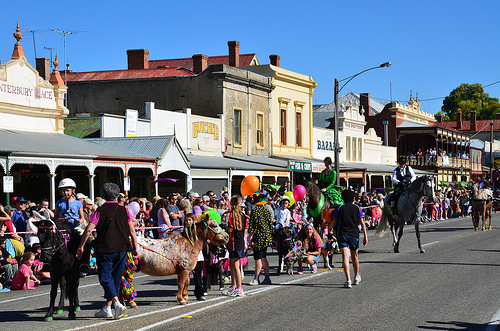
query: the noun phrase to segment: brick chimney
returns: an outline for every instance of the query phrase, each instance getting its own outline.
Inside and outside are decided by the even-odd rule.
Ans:
[[[196,74],[198,74],[205,70],[207,68],[208,60],[208,56],[204,54],[195,54],[192,56],[193,64],[193,72]]]
[[[228,41],[229,51],[229,65],[234,67],[238,67],[239,65],[239,49],[240,43],[237,41]]]
[[[270,60],[270,64],[274,66],[279,67],[280,65],[280,56],[275,54],[273,54],[269,56]]]
[[[435,116],[436,119],[438,123],[442,123],[443,121],[443,115],[439,114]]]
[[[458,112],[456,113],[457,119],[457,130],[463,129],[462,128],[462,112]]]
[[[50,59],[46,58],[36,58],[36,69],[39,73],[40,76],[45,80],[49,80],[50,78],[51,73],[50,72]]]
[[[370,96],[370,93],[360,93],[360,104],[359,108],[360,112],[362,107],[363,108],[365,112],[364,114],[365,118],[371,116]]]
[[[148,69],[149,67],[148,56],[149,58],[149,51],[146,49],[133,49],[131,50],[127,50],[128,62],[128,68],[129,70],[136,69]]]
[[[476,121],[477,115],[476,116],[476,111],[471,111],[470,114],[470,131],[477,131]]]

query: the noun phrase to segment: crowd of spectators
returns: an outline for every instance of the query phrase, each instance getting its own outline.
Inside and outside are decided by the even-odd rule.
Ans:
[[[437,163],[438,157],[445,157],[461,159],[469,159],[469,154],[465,152],[448,152],[441,149],[441,148],[437,149],[435,148],[428,148],[424,150],[419,148],[416,152],[409,150],[407,153],[408,162],[411,164],[420,164],[427,165]]]

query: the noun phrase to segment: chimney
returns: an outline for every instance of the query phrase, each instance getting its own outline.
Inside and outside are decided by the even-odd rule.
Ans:
[[[136,69],[147,69],[149,68],[149,64],[148,60],[149,52],[147,49],[135,49],[131,50],[127,50],[128,62],[128,68],[129,70]]]
[[[45,80],[49,80],[50,78],[50,59],[46,58],[36,58],[36,69],[39,73],[40,76]]]
[[[275,54],[273,54],[269,56],[270,60],[270,64],[274,66],[279,67],[280,65],[280,56]]]
[[[229,65],[234,67],[238,67],[239,65],[239,49],[240,43],[237,41],[228,41],[229,51]]]
[[[462,128],[462,112],[458,112],[456,113],[457,119],[457,130],[463,129]]]
[[[370,93],[360,93],[360,104],[359,108],[360,112],[362,107],[363,108],[365,112],[364,114],[365,118],[371,116],[370,96]]]
[[[476,116],[476,111],[471,111],[470,114],[470,131],[477,131],[476,122],[477,114]]]
[[[205,70],[207,67],[208,62],[208,58],[207,55],[203,54],[195,54],[192,56],[193,64],[193,72],[196,74],[198,74]]]
[[[443,115],[439,114],[435,116],[438,123],[442,123],[443,121]]]

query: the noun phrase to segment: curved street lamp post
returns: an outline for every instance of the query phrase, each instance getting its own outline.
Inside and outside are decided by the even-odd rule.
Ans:
[[[339,160],[339,156],[341,149],[338,136],[339,116],[339,109],[338,96],[341,90],[353,79],[359,75],[363,73],[374,69],[381,68],[390,67],[392,62],[386,62],[381,65],[364,70],[356,74],[343,79],[339,81],[336,77],[335,79],[334,90],[335,114],[334,119],[334,138],[335,142],[334,151],[334,157],[336,176],[336,185],[339,186],[340,184]],[[340,88],[339,83],[345,81],[346,81]]]

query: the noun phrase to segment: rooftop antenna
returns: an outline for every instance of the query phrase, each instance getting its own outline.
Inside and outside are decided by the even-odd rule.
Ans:
[[[39,31],[33,30],[28,30],[26,31],[32,33],[33,38],[34,50],[35,59],[37,58],[36,51],[35,35],[35,33],[40,33]]]
[[[51,31],[59,33],[64,35],[64,71],[65,75],[64,76],[64,82],[66,87],[67,85],[67,80],[68,66],[67,61],[66,42],[66,38],[67,34],[75,34],[81,32],[87,32],[85,31],[69,31],[57,29],[54,29]],[[65,98],[65,105],[67,108],[67,98]]]
[[[52,51],[57,48],[45,47],[44,48],[45,50],[49,50],[50,52],[50,68],[54,67],[53,66],[52,61],[53,56],[52,58]]]

